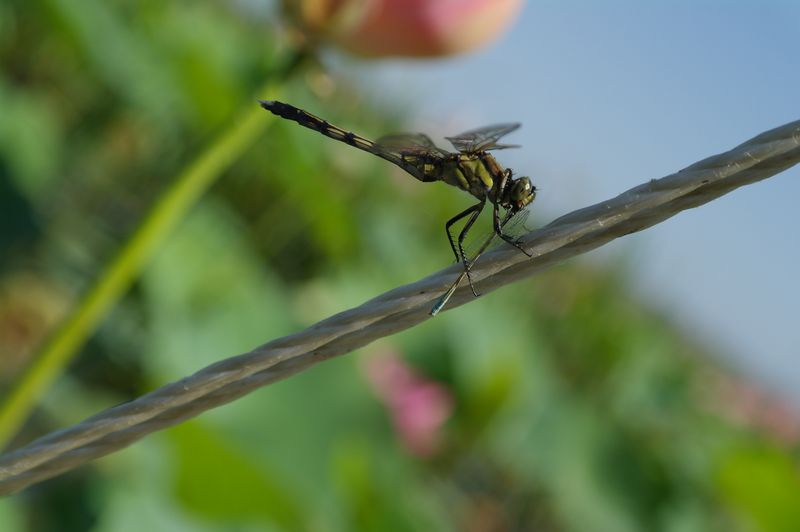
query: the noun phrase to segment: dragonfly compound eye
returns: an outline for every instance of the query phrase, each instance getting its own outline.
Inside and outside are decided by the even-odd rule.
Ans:
[[[536,193],[536,188],[532,184],[528,177],[521,177],[514,182],[511,192],[511,200],[518,205],[519,209],[531,203],[535,199]]]

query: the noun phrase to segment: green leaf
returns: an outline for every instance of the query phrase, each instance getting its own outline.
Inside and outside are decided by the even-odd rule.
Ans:
[[[189,422],[169,431],[169,435],[175,447],[175,480],[174,489],[176,496],[186,508],[202,517],[227,521],[260,519],[275,523],[286,530],[305,530],[303,509],[299,503],[302,499],[300,494],[292,494],[289,486],[261,463],[250,460],[251,456],[235,447],[217,433],[196,422]]]
[[[800,477],[796,461],[788,454],[776,448],[754,445],[735,450],[725,457],[717,473],[717,484],[722,498],[731,508],[751,521],[756,530],[766,532],[795,532],[800,529]]]

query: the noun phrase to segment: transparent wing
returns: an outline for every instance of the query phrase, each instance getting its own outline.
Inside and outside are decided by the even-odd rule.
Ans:
[[[427,135],[420,133],[401,133],[383,136],[376,141],[375,144],[385,150],[399,154],[430,154],[442,156],[447,156],[449,152],[439,149]]]
[[[519,237],[532,230],[526,224],[531,211],[529,207],[527,207],[519,211],[502,225],[504,233],[514,237]]]
[[[437,168],[441,166],[438,162],[451,154],[437,147],[428,136],[420,133],[403,133],[389,135],[382,137],[375,142],[375,149],[385,158],[391,160],[422,181],[428,181],[436,178]]]
[[[466,253],[468,257],[469,262],[465,269],[454,282],[451,286],[434,304],[428,313],[432,316],[437,315],[446,305],[458,287],[468,275],[468,270],[470,270],[487,249],[497,247],[498,236],[493,231],[487,235],[483,235],[481,238],[472,240],[470,244],[468,244]],[[512,216],[508,212],[501,222],[501,226],[504,233],[517,237],[531,230],[526,227],[525,223],[531,211],[526,208],[516,213]],[[474,283],[477,287],[479,293],[481,290],[482,282],[478,281]]]
[[[489,126],[468,131],[452,137],[446,137],[457,150],[464,153],[471,153],[479,151],[517,147],[513,145],[503,145],[497,144],[497,141],[504,136],[520,127],[520,123],[508,123]]]
[[[501,224],[503,232],[515,238],[519,237],[532,230],[526,226],[526,222],[530,214],[530,208],[524,208],[507,219],[501,219]],[[471,234],[467,236],[467,240],[464,247],[468,260],[474,260],[482,253],[480,249],[482,245],[495,231],[491,230],[475,236]],[[497,237],[486,249],[493,249],[502,245],[509,245]]]

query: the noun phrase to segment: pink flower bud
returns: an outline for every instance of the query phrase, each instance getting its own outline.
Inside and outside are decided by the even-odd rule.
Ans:
[[[329,40],[356,54],[374,57],[392,56],[425,57],[448,55],[464,52],[486,44],[498,36],[508,27],[521,8],[522,0],[303,0],[302,16],[307,27],[319,33],[325,33]]]

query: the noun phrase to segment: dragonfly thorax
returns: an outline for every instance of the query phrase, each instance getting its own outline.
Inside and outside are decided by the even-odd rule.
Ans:
[[[491,154],[484,152],[477,154],[460,154],[450,160],[450,166],[445,166],[439,178],[447,183],[458,187],[468,192],[479,199],[485,199],[506,209],[517,211],[521,210],[533,201],[536,195],[536,188],[528,177],[514,178],[512,170],[507,168],[503,169]]]

